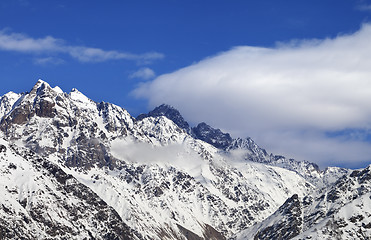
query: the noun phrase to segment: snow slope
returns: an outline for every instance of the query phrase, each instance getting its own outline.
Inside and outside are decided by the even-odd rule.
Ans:
[[[0,215],[0,239],[89,239],[93,238],[102,239],[137,239],[130,228],[125,224],[115,210],[102,200],[95,193],[75,179],[72,175],[67,174],[57,166],[27,150],[11,146],[4,140],[0,138],[0,192],[1,196]]]

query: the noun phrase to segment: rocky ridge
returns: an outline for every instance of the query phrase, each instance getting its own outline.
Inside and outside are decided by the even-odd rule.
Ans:
[[[216,129],[203,122],[198,124],[196,127],[189,127],[189,125],[180,114],[180,112],[174,108],[166,104],[163,104],[146,114],[140,114],[137,119],[141,120],[151,116],[164,116],[171,120],[179,127],[183,129],[191,135],[194,139],[198,139],[210,144],[220,151],[228,155],[238,153],[239,158],[251,161],[284,168],[295,172],[303,177],[308,181],[316,186],[324,186],[331,185],[336,179],[350,172],[348,169],[334,167],[326,168],[322,172],[316,164],[306,161],[298,161],[294,159],[287,159],[286,157],[269,153],[258,145],[254,140],[249,137],[245,138],[239,138],[233,139],[229,133],[223,133],[220,129]]]

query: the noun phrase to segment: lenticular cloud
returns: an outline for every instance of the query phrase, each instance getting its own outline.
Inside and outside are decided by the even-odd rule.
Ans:
[[[276,48],[268,48],[241,46],[205,59],[195,64],[172,73],[159,76],[154,80],[142,85],[134,91],[136,96],[148,99],[151,106],[168,103],[178,108],[192,122],[207,121],[211,124],[240,136],[251,136],[259,143],[270,150],[330,165],[342,163],[349,164],[350,160],[357,162],[366,162],[370,160],[367,156],[370,147],[368,143],[331,137],[326,133],[352,129],[368,129],[371,124],[371,67],[371,24],[364,24],[359,31],[348,35],[341,35],[332,39],[295,41],[277,44]],[[294,142],[295,148],[291,147],[287,142]],[[316,144],[307,144],[315,140]]]

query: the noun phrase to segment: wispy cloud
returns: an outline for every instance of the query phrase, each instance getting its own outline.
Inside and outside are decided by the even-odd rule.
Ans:
[[[371,4],[359,4],[361,5],[357,5],[356,8],[357,10],[362,11],[371,11]]]
[[[172,73],[159,76],[154,80],[138,87],[133,93],[138,97],[147,98],[152,107],[165,102],[177,107],[191,122],[206,121],[215,126],[230,132],[236,136],[250,136],[262,146],[275,153],[280,153],[300,159],[305,159],[325,165],[342,165],[353,166],[370,163],[371,157],[371,142],[354,139],[345,139],[340,136],[330,135],[328,133],[341,131],[345,129],[360,129],[367,132],[371,127],[371,57],[371,24],[366,24],[358,31],[349,35],[340,35],[333,39],[293,41],[288,43],[281,43],[273,48],[264,48],[248,46],[236,47],[229,51],[224,52]]]
[[[4,31],[0,31],[0,49],[9,51],[26,52],[37,52],[41,53],[53,51],[54,52],[58,52],[63,51],[63,47],[64,45],[63,41],[54,38],[50,36],[43,38],[31,38],[19,33],[8,33]]]
[[[129,74],[129,78],[137,78],[141,79],[146,80],[154,78],[156,74],[155,73],[153,70],[147,67],[146,68],[142,68],[135,72],[130,75]]]
[[[188,170],[196,170],[196,173],[200,171],[201,167],[205,162],[196,152],[190,149],[187,149],[187,146],[182,144],[173,144],[165,146],[153,146],[152,144],[146,143],[137,142],[129,138],[124,139],[117,139],[112,142],[111,146],[111,150],[114,157],[130,162],[134,162],[144,164],[164,164],[170,166],[175,166],[181,169]]]
[[[9,33],[6,31],[0,31],[0,50],[7,51],[12,51],[25,53],[44,54],[56,53],[67,54],[81,62],[101,62],[111,60],[127,60],[136,61],[139,63],[149,63],[155,60],[161,59],[165,56],[161,53],[155,52],[150,52],[142,54],[135,54],[111,50],[105,50],[98,48],[94,48],[83,46],[76,46],[67,44],[64,40],[58,39],[51,36],[47,36],[43,38],[34,38],[18,33]]]
[[[142,63],[144,62],[147,63],[154,60],[161,59],[165,56],[160,53],[155,52],[151,52],[143,54],[136,54],[126,53],[115,51],[106,51],[98,48],[78,47],[69,47],[65,50],[73,57],[77,59],[82,62],[100,62],[110,60],[121,60],[119,59],[128,60],[133,60]]]
[[[59,65],[64,63],[65,61],[62,59],[54,57],[45,57],[41,58],[36,58],[34,59],[34,63],[38,65]]]

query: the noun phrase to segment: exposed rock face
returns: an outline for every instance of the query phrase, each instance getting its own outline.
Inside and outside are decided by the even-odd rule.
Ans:
[[[195,138],[199,139],[208,143],[219,149],[225,149],[232,143],[232,139],[230,135],[228,133],[224,133],[219,129],[215,129],[211,127],[205,123],[201,123],[196,126],[196,127],[192,128],[192,133]]]
[[[0,145],[0,153],[5,152],[6,152],[6,148],[7,150],[6,146],[2,145]]]
[[[279,240],[290,239],[298,235],[300,232],[303,222],[302,216],[301,205],[297,194],[295,194],[284,203],[277,211],[273,216],[278,215],[280,216],[278,220],[274,225],[259,229],[253,239],[275,239]]]

